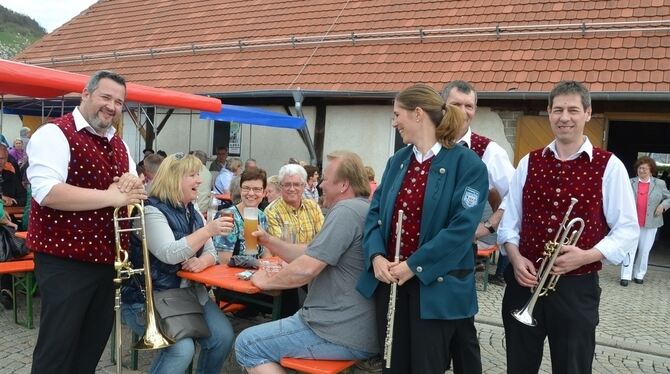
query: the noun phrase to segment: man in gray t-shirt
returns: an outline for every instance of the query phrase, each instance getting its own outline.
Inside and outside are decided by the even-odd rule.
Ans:
[[[259,243],[288,263],[280,272],[272,276],[263,271],[256,272],[252,278],[253,284],[264,290],[277,290],[295,288],[309,283],[309,292],[301,310],[291,317],[248,328],[238,335],[235,351],[238,363],[253,373],[274,372],[281,357],[290,357],[344,360],[360,360],[369,358],[378,353],[374,301],[363,298],[356,290],[356,283],[364,269],[362,242],[364,221],[369,207],[369,186],[362,161],[356,154],[349,152],[334,152],[328,156],[329,162],[324,171],[324,178],[321,184],[325,207],[330,208],[322,229],[309,245],[289,244],[260,231],[256,233]]]

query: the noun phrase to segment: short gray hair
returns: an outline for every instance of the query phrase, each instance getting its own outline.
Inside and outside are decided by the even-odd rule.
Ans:
[[[206,153],[204,151],[200,150],[195,150],[192,154],[196,157],[205,165],[208,159],[208,157]]]
[[[302,182],[306,184],[307,178],[307,174],[304,168],[298,164],[286,164],[280,168],[278,173],[278,177],[280,184],[283,183],[284,179],[287,177],[296,175],[300,177]]]
[[[92,75],[87,83],[86,88],[87,92],[94,92],[98,87],[100,80],[105,78],[110,79],[118,84],[123,86],[125,90],[126,86],[125,78],[118,74],[108,70],[100,70]]]

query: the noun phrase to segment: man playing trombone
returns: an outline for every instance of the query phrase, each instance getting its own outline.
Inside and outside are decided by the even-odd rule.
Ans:
[[[537,373],[540,367],[545,337],[549,339],[553,373],[577,374],[590,373],[595,347],[595,329],[597,325],[600,294],[598,275],[603,260],[615,264],[621,263],[630,249],[634,247],[639,234],[632,191],[626,170],[622,162],[610,152],[594,147],[584,133],[585,124],[590,120],[592,112],[590,94],[586,87],[576,81],[562,81],[550,92],[548,109],[550,125],[555,138],[547,147],[531,152],[520,161],[511,183],[505,213],[499,228],[498,241],[503,244],[511,264],[505,272],[506,287],[502,307],[507,353],[507,372],[516,374]],[[539,298],[529,322],[525,324],[516,319],[518,312],[531,297],[530,290],[538,292],[547,291],[546,296]],[[584,220],[583,230],[577,244],[577,235],[571,240],[573,227],[564,223],[576,217]],[[558,256],[554,259],[544,252],[545,244],[553,240],[558,242]],[[549,272],[545,278],[537,269],[544,257],[547,265],[543,270]],[[552,280],[557,280],[553,292],[551,288]],[[570,207],[574,198],[578,201]],[[537,282],[542,278],[547,282]]]
[[[121,117],[126,94],[125,79],[119,75],[108,71],[99,71],[92,76],[83,91],[80,105],[73,112],[42,126],[31,139],[27,151],[30,162],[27,174],[32,186],[32,202],[27,246],[35,252],[35,274],[42,297],[42,307],[39,334],[33,356],[32,373],[93,373],[102,354],[111,331],[114,317],[114,270],[115,248],[113,216],[114,208],[136,203],[146,198],[142,181],[135,174],[135,165],[123,140],[116,134],[112,124]]]

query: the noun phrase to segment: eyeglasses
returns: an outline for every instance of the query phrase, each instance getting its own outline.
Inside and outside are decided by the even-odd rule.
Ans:
[[[281,187],[284,189],[289,189],[292,187],[296,189],[304,188],[305,183],[301,182],[292,183],[288,182],[286,183],[281,183]]]
[[[264,189],[260,187],[253,187],[243,186],[240,188],[242,192],[247,193],[252,191],[256,194],[258,194],[262,193]]]
[[[638,170],[650,170],[650,167],[646,166],[640,166],[639,165]]]

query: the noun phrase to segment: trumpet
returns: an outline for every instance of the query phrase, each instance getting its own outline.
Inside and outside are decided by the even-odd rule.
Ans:
[[[150,270],[149,255],[146,238],[145,229],[144,208],[143,204],[133,204],[128,206],[128,217],[120,217],[121,208],[115,208],[113,217],[115,237],[116,255],[114,266],[117,273],[114,279],[115,287],[115,320],[116,326],[115,331],[117,374],[122,372],[122,343],[120,306],[121,302],[121,285],[123,280],[128,279],[133,275],[143,273],[145,278],[146,318],[146,330],[144,335],[136,344],[134,349],[142,350],[163,348],[174,344],[173,340],[165,336],[160,330],[157,323],[153,298],[153,289]],[[122,248],[121,233],[137,232],[140,236],[142,245],[144,266],[143,268],[134,269],[128,258],[128,252]],[[121,228],[121,222],[131,222],[139,220],[141,226],[137,227]],[[139,213],[136,217],[131,214],[135,208]]]
[[[555,261],[564,245],[576,245],[578,240],[584,229],[584,222],[582,218],[575,218],[567,222],[574,205],[579,201],[575,198],[571,198],[571,203],[566,212],[554,240],[546,243],[541,264],[537,273],[538,283],[536,287],[531,289],[532,295],[528,302],[524,305],[522,309],[511,311],[512,316],[520,322],[531,327],[536,326],[537,322],[533,317],[533,310],[537,301],[540,296],[545,296],[555,290],[556,285],[561,275],[551,274],[551,270]],[[579,225],[577,229],[575,225]]]
[[[391,285],[389,303],[387,313],[387,328],[385,338],[384,350],[383,354],[384,356],[385,366],[388,370],[391,366],[392,346],[396,305],[397,291],[398,284],[394,281]],[[404,214],[403,210],[398,210],[398,218],[396,230],[396,238],[394,262],[399,262],[400,250],[402,231],[402,223]]]

